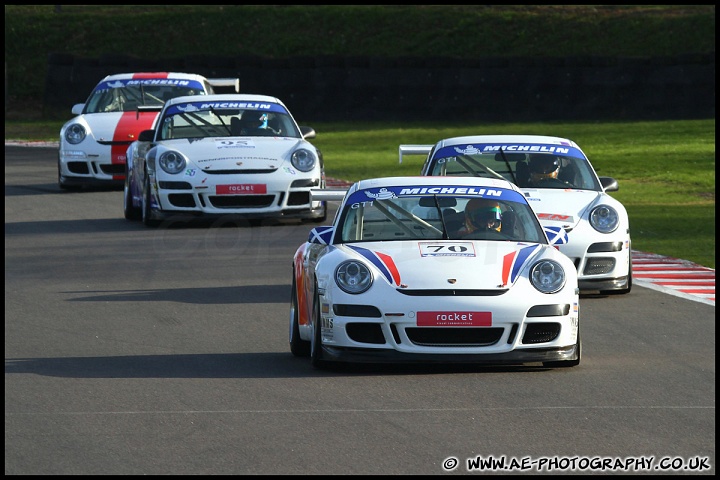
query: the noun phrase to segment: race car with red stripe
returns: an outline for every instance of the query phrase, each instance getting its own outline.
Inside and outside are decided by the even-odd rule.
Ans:
[[[294,252],[289,323],[289,348],[296,357],[309,357],[313,366],[320,368],[339,363],[469,363],[481,365],[519,365],[549,367],[575,367],[581,362],[578,277],[572,261],[555,247],[568,240],[559,227],[543,227],[520,189],[506,180],[468,177],[387,177],[359,181],[346,190],[314,189],[313,199],[341,202],[331,225],[312,228],[308,240]]]
[[[209,79],[197,74],[166,72],[140,72],[108,75],[97,84],[85,102],[73,106],[72,113],[76,116],[61,127],[58,155],[58,186],[64,190],[77,190],[86,185],[105,185],[121,187],[125,177],[126,152],[129,145],[136,140],[141,131],[151,128],[164,102],[171,98],[187,95],[203,95],[216,93],[216,87],[230,87],[239,90],[239,79],[227,78],[217,78]]]
[[[406,155],[425,155],[425,160],[420,175],[441,176],[468,176],[506,179],[519,186],[536,212],[542,225],[561,228],[569,237],[569,241],[559,246],[560,250],[574,262],[578,275],[579,285],[583,294],[620,295],[629,293],[632,288],[632,264],[629,216],[623,204],[609,194],[619,189],[618,180],[608,176],[598,176],[588,157],[574,141],[560,137],[536,135],[474,135],[442,139],[433,145],[399,145],[400,163]]]

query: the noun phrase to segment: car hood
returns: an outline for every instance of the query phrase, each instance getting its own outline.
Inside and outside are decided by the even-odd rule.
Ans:
[[[87,125],[91,135],[99,142],[131,142],[136,140],[141,131],[152,128],[154,121],[159,112],[134,112],[118,112],[100,113],[85,115],[83,120]]]
[[[553,226],[569,228],[573,228],[578,224],[589,207],[594,204],[596,200],[602,193],[594,191],[567,189],[563,190],[539,189],[523,189],[524,194],[543,226]]]
[[[361,260],[374,266],[376,279],[380,277],[396,288],[421,289],[505,289],[517,281],[524,266],[539,256],[541,251],[553,251],[552,247],[535,244],[489,241],[445,241],[415,242],[375,242],[358,244],[349,244],[338,246],[348,256]]]
[[[193,163],[202,170],[226,170],[230,169],[260,167],[264,168],[277,167],[284,161],[290,159],[290,155],[300,146],[304,144],[306,148],[315,151],[308,143],[301,139],[285,137],[212,137],[199,139],[181,139],[163,142],[163,147],[180,150]]]

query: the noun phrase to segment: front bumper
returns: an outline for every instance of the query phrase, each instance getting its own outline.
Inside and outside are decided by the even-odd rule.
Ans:
[[[560,251],[572,260],[577,270],[579,288],[584,292],[593,290],[610,291],[616,291],[626,290],[630,287],[631,269],[631,250],[629,237],[625,238],[617,238],[611,241],[595,242],[583,245],[572,243],[574,239],[571,235],[570,244],[561,246]]]
[[[124,183],[126,166],[125,155],[118,156],[117,161],[113,162],[111,147],[99,145],[92,149],[62,148],[58,151],[59,159],[59,176],[62,183],[66,185],[106,185],[110,184],[120,186]]]
[[[319,175],[288,179],[281,177],[276,179],[247,177],[239,177],[217,180],[213,183],[194,184],[186,181],[168,180],[161,179],[152,183],[153,187],[151,206],[153,219],[160,219],[178,215],[185,215],[203,217],[216,217],[232,215],[247,218],[262,218],[267,217],[313,219],[326,218],[326,202],[311,201],[310,190],[321,186],[321,176]],[[261,193],[218,194],[218,187],[226,184],[263,185]]]
[[[609,291],[623,291],[631,288],[630,279],[630,275],[621,277],[606,279],[597,279],[587,278],[577,281],[581,292],[598,291],[608,292]]]
[[[324,361],[356,363],[420,363],[427,364],[467,363],[489,365],[519,365],[531,363],[565,361],[578,360],[578,350],[576,345],[554,348],[532,349],[525,349],[519,348],[509,352],[493,354],[430,354],[399,352],[395,350],[383,349],[345,348],[323,345],[322,350]]]
[[[550,298],[542,296],[520,303],[516,295],[485,297],[480,296],[448,297],[431,297],[413,296],[410,305],[404,300],[392,301],[391,296],[386,294],[381,306],[345,303],[321,304],[320,312],[322,325],[321,332],[324,360],[341,362],[458,363],[497,364],[514,364],[576,360],[578,355],[575,350],[579,337],[579,320],[578,297],[574,295],[560,295]],[[441,322],[436,326],[423,326],[419,316],[421,312],[430,312],[442,317],[456,312],[464,318],[485,318],[483,322],[458,322],[454,324]],[[306,324],[305,339],[310,338],[312,327]],[[442,305],[443,312],[436,312],[438,305]]]

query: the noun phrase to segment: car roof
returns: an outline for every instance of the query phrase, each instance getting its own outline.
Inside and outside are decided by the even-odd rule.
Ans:
[[[388,187],[416,186],[435,185],[443,186],[444,185],[476,187],[483,187],[504,188],[523,193],[515,184],[508,181],[499,179],[479,177],[435,176],[402,176],[400,177],[384,177],[359,180],[350,189],[355,190]]]
[[[208,80],[204,76],[197,74],[178,72],[134,72],[132,73],[123,73],[107,75],[102,81],[116,80],[139,79],[184,79],[202,81]]]
[[[276,103],[284,106],[283,102],[275,97],[257,94],[212,94],[210,95],[204,95],[200,96],[196,95],[175,97],[167,101],[165,105],[171,105],[179,103],[202,101],[203,102],[265,102]]]
[[[574,141],[566,138],[553,136],[533,135],[474,135],[472,136],[466,136],[447,138],[437,142],[437,147],[442,147],[461,144],[494,143],[521,143],[550,144],[570,146],[580,149]]]

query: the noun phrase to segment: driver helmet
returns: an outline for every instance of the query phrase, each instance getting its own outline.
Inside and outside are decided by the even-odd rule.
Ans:
[[[531,181],[535,182],[547,179],[556,179],[558,176],[560,165],[560,161],[556,156],[540,154],[531,156],[529,164]]]
[[[493,230],[500,232],[502,224],[502,217],[501,208],[498,202],[493,200],[482,198],[473,198],[467,204],[465,208],[465,213],[466,227],[469,231],[480,230]]]

